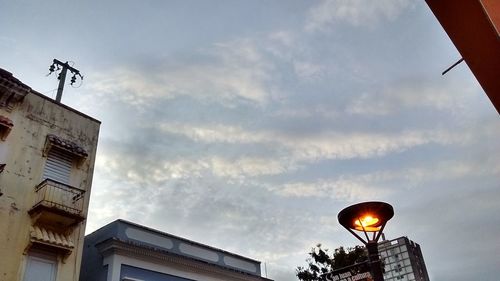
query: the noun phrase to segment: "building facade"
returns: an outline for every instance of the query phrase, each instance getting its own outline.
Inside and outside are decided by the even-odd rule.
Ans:
[[[121,220],[117,220],[86,236],[85,241],[80,281],[191,281],[195,280],[202,281],[273,281],[261,276],[261,262],[252,259],[162,232],[129,222]]]
[[[0,68],[0,267],[0,281],[22,280],[27,281],[78,281],[85,227],[85,220],[87,215],[100,122],[37,92],[17,79],[9,72]]]
[[[389,281],[429,281],[429,278],[422,253],[419,244],[413,242],[406,237],[401,237],[396,239],[380,241],[378,246],[379,252],[384,265],[384,280]]]
[[[426,0],[428,5],[447,34],[487,95],[496,109],[500,114],[500,85],[498,75],[500,71],[500,1],[496,0]]]

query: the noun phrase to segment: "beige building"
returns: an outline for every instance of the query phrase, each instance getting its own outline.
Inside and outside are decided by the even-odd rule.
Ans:
[[[35,91],[15,78],[12,74],[0,68],[0,281],[65,281],[78,280],[84,239],[85,221],[87,215],[100,122],[69,107],[55,101]]]

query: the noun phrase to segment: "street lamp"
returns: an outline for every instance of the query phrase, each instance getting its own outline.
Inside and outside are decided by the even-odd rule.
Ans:
[[[350,206],[342,210],[338,215],[338,221],[343,226],[366,246],[369,258],[371,270],[375,281],[384,281],[383,276],[380,259],[378,253],[378,247],[377,243],[388,220],[392,218],[394,214],[393,208],[390,204],[382,202],[364,202]],[[353,230],[364,232],[365,240]]]

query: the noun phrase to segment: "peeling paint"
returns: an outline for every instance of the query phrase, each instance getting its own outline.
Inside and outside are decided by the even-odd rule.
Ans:
[[[12,202],[10,206],[10,208],[9,215],[13,215],[14,213],[19,211],[20,210],[17,206],[15,202]]]

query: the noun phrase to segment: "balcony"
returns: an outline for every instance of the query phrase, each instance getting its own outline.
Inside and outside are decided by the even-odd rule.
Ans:
[[[36,200],[34,205],[28,212],[34,220],[34,224],[48,227],[57,231],[66,231],[73,226],[77,224],[85,219],[85,215],[83,212],[83,199],[85,191],[50,179],[46,179],[35,187],[36,196]]]

